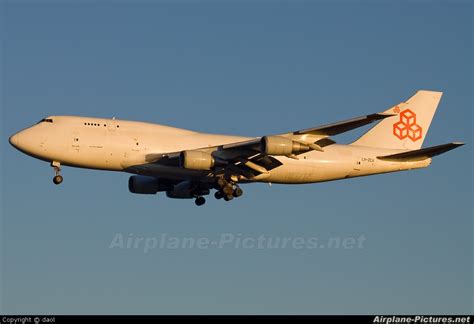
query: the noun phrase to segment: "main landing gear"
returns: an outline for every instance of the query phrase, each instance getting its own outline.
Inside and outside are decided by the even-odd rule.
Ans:
[[[53,178],[53,183],[56,185],[58,185],[62,183],[64,179],[63,178],[60,173],[61,169],[61,166],[59,162],[54,162],[54,160],[51,164],[51,165],[55,171],[55,175]]]
[[[226,201],[230,201],[243,195],[243,191],[235,182],[231,181],[227,181],[227,180],[223,178],[219,178],[216,182],[216,186],[218,191],[214,195],[216,199],[223,199]]]
[[[195,203],[197,206],[201,206],[205,204],[206,203],[206,199],[203,197],[197,197],[195,201]]]

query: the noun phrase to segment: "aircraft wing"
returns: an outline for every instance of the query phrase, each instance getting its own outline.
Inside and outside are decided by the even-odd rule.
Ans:
[[[389,117],[395,116],[397,114],[381,113],[377,113],[369,115],[363,116],[335,123],[307,129],[296,131],[292,133],[296,135],[302,134],[323,135],[331,136],[346,132],[369,124]]]
[[[249,179],[253,179],[267,175],[269,171],[281,165],[280,161],[273,156],[285,156],[291,158],[298,159],[298,155],[312,150],[319,151],[324,151],[324,147],[335,143],[329,136],[340,134],[392,116],[394,114],[382,113],[377,113],[322,126],[295,131],[288,133],[260,137],[246,141],[227,144],[218,146],[201,148],[189,151],[165,153],[157,155],[151,163],[169,166],[184,166],[184,159],[199,155],[198,159],[209,160],[210,168],[201,169],[216,172],[237,174]]]

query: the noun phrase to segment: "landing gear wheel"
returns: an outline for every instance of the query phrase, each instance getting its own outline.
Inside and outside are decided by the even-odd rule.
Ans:
[[[227,185],[222,189],[224,190],[222,190],[225,195],[232,195],[234,191],[234,189],[232,185]]]
[[[55,172],[55,175],[53,179],[53,183],[56,185],[58,185],[62,183],[63,182],[63,178],[60,173],[61,169],[61,165],[59,162],[55,161],[51,162],[51,168],[52,166]]]
[[[241,188],[237,185],[235,181],[231,180],[229,180],[229,181],[224,178],[221,177],[217,179],[215,184],[218,191],[214,194],[216,199],[220,199],[224,198],[225,201],[230,201],[235,198],[239,197],[243,195],[243,192]]]
[[[201,206],[205,204],[206,202],[205,198],[203,197],[198,197],[197,199],[196,197],[195,203],[197,206]]]
[[[223,188],[228,184],[226,180],[224,178],[221,178],[217,179],[216,183],[219,188]]]
[[[57,185],[61,184],[63,181],[63,177],[60,175],[56,175],[53,179],[53,183]]]
[[[238,187],[234,190],[233,195],[233,196],[237,198],[242,196],[243,194],[243,190],[240,188]]]

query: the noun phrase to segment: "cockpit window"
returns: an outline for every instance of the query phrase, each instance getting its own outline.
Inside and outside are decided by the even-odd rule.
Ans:
[[[45,118],[47,119],[42,119],[42,120],[38,122],[38,124],[41,123],[45,122],[52,123],[53,123],[53,119]]]

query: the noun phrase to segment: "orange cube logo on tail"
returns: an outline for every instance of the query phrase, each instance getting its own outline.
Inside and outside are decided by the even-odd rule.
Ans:
[[[401,140],[408,138],[414,142],[422,138],[422,127],[417,124],[416,118],[416,114],[412,111],[410,109],[406,109],[400,113],[400,120],[393,125],[393,134]]]

